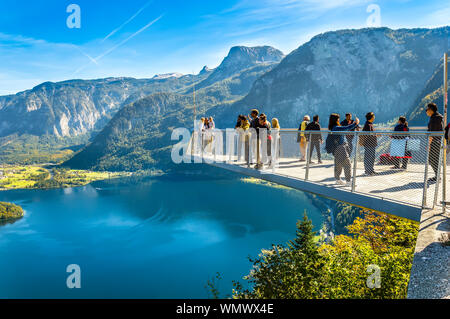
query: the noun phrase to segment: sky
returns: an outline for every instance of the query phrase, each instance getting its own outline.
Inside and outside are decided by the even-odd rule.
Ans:
[[[58,0],[23,1],[0,0],[0,95],[12,94],[29,89],[43,82],[50,81],[56,82],[71,79],[92,79],[108,77],[124,77],[149,78],[157,74],[176,72],[186,73],[197,73],[206,65],[213,68],[219,65],[232,46],[239,45],[253,46],[262,45],[272,45],[287,54],[320,33],[341,29],[386,26],[391,28],[438,27],[450,24],[450,1],[424,0],[222,0]]]

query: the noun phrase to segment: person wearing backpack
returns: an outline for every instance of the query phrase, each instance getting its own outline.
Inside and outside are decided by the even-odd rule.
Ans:
[[[322,163],[321,159],[321,155],[320,146],[323,142],[322,135],[321,133],[320,135],[321,127],[319,123],[319,116],[317,115],[316,114],[313,118],[313,122],[309,123],[306,127],[306,131],[316,131],[311,133],[306,136],[310,139],[309,157],[310,164],[312,155],[314,149],[316,149],[318,160],[318,164]]]
[[[351,186],[351,173],[350,150],[347,140],[343,134],[329,134],[327,138],[326,145],[326,149],[328,153],[332,153],[334,156],[334,165],[335,163],[334,172],[337,185],[344,185],[344,183],[340,178],[342,170],[344,170],[345,178],[346,181],[345,186]],[[333,132],[343,132],[352,130],[359,125],[360,120],[356,117],[354,123],[347,126],[340,126],[340,115],[335,113],[330,115],[328,129]]]

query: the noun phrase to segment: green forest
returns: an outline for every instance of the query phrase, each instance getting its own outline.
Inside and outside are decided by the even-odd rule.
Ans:
[[[305,213],[304,217],[297,225],[296,237],[286,244],[274,245],[268,250],[263,250],[257,258],[251,260],[253,266],[248,276],[244,277],[246,285],[237,281],[233,282],[234,288],[232,294],[233,299],[394,299],[406,298],[410,274],[419,224],[388,215],[367,211],[346,227],[349,234],[318,240],[312,224]],[[215,297],[219,297],[214,282],[209,281],[207,285]],[[377,282],[377,271],[379,275]]]
[[[0,220],[8,220],[17,219],[23,217],[24,213],[22,208],[21,207],[14,204],[2,202],[0,202]]]

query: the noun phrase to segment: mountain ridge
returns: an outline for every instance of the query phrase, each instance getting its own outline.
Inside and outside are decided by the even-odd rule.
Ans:
[[[282,127],[296,127],[305,114],[313,115],[318,114],[324,121],[330,113],[352,113],[362,118],[366,112],[372,111],[377,114],[377,121],[384,122],[396,116],[391,110],[397,110],[400,116],[407,112],[431,75],[448,45],[449,26],[432,29],[419,28],[394,30],[387,28],[371,28],[331,31],[317,35],[285,57],[278,65],[255,81],[252,88],[245,98],[231,106],[226,112],[233,110],[235,114],[248,112],[249,108],[256,107],[270,116],[278,117]],[[219,118],[224,118],[223,110],[215,109],[210,114]],[[228,127],[234,120],[221,121],[220,125]]]

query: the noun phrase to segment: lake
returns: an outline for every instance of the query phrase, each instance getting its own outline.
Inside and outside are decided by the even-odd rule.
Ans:
[[[21,190],[0,192],[0,201],[12,202],[22,206],[26,213],[24,218],[12,224],[0,226],[0,298],[206,298],[210,297],[205,285],[218,271],[224,279],[217,283],[223,298],[231,293],[232,280],[239,280],[250,272],[251,265],[247,256],[255,257],[264,248],[270,248],[272,244],[284,243],[295,237],[296,221],[302,218],[305,209],[318,231],[324,218],[305,194],[295,190],[251,182],[237,178],[221,179],[198,179],[183,177],[146,179],[139,181],[115,181],[97,182],[84,187],[69,189],[39,190]],[[66,283],[67,276],[66,266],[77,263],[81,269],[81,289],[68,289]]]

